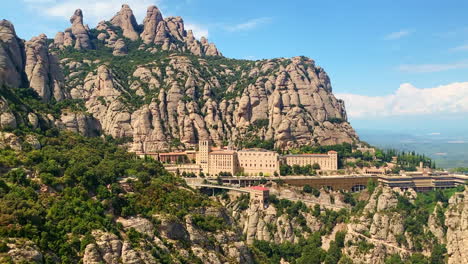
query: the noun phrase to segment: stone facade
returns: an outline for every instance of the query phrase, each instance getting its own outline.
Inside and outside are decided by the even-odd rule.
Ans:
[[[338,153],[334,151],[330,151],[326,154],[306,154],[288,155],[284,156],[284,162],[288,165],[292,166],[296,165],[303,166],[318,164],[320,166],[320,170],[333,171],[338,169]]]
[[[230,173],[232,175],[239,173],[257,175],[261,174],[271,176],[279,172],[279,155],[275,152],[262,149],[249,149],[237,151],[226,149],[222,149],[213,151],[209,142],[207,141],[200,141],[199,146],[199,150],[196,156],[196,163],[200,165],[204,174],[215,175],[224,172]]]
[[[279,175],[281,158],[279,154],[273,151],[255,148],[236,151],[229,149],[225,149],[213,150],[208,141],[199,141],[199,150],[196,155],[196,163],[200,166],[203,173],[208,175],[217,175],[224,172],[233,175],[240,173],[249,176],[260,176],[258,175],[270,176]],[[333,171],[338,169],[338,155],[336,151],[331,151],[326,154],[311,154],[287,155],[282,157],[282,162],[292,166],[297,165],[303,166],[310,165],[319,164],[321,170]]]
[[[234,176],[239,170],[239,166],[236,153],[235,151],[225,150],[220,151],[209,152],[209,165],[207,173],[211,175],[217,175],[221,173],[229,173]]]
[[[261,173],[266,176],[272,176],[276,173],[279,173],[279,156],[277,152],[260,149],[248,149],[246,150],[237,151],[237,155],[241,169],[244,174],[251,174],[258,175]]]

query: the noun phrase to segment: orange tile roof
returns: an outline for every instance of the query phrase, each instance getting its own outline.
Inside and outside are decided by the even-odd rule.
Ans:
[[[249,189],[261,191],[269,191],[269,189],[265,187],[259,186],[251,186],[253,187],[249,187]]]

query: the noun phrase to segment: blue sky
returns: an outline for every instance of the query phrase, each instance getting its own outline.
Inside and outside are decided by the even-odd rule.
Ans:
[[[441,127],[468,132],[468,20],[466,15],[468,1],[399,0],[389,1],[364,0],[346,1],[340,0],[318,1],[270,1],[170,0],[16,0],[1,4],[0,16],[13,22],[19,36],[26,39],[44,32],[50,37],[69,26],[68,19],[77,7],[83,8],[85,22],[94,27],[98,21],[111,18],[120,8],[121,3],[128,3],[136,14],[138,22],[142,21],[148,5],[155,4],[162,10],[164,16],[177,15],[183,17],[188,27],[194,29],[198,36],[207,35],[227,57],[256,59],[304,55],[312,58],[330,74],[335,95],[345,100],[352,125],[361,128],[377,126],[395,130],[406,130],[408,125],[417,124],[420,129],[434,130]]]

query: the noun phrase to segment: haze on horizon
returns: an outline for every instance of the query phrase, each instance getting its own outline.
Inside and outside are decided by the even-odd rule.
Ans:
[[[318,65],[324,68],[330,76],[336,96],[345,100],[351,124],[358,130],[376,128],[395,131],[418,131],[424,133],[466,133],[468,129],[467,115],[468,111],[468,26],[465,11],[468,7],[467,1],[393,1],[388,3],[366,0],[349,2],[333,1],[314,3],[307,1],[297,1],[292,6],[279,1],[260,1],[252,2],[243,0],[235,2],[190,0],[169,1],[165,0],[61,0],[22,0],[3,3],[0,16],[11,21],[20,37],[27,39],[44,32],[52,39],[57,32],[69,26],[69,18],[77,7],[83,10],[85,23],[92,27],[102,20],[111,18],[120,8],[123,3],[130,4],[140,24],[149,5],[156,4],[166,16],[175,15],[183,17],[189,29],[193,29],[197,37],[205,36],[215,43],[224,56],[245,59],[256,59],[304,55],[314,59]]]

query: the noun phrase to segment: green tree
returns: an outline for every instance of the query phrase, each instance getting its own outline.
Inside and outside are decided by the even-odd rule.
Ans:
[[[385,259],[385,264],[404,264],[404,263],[401,258],[399,254],[395,254],[391,255]]]
[[[433,248],[431,254],[430,259],[430,263],[433,264],[444,264],[445,262],[445,255],[447,252],[445,245],[436,244]]]

